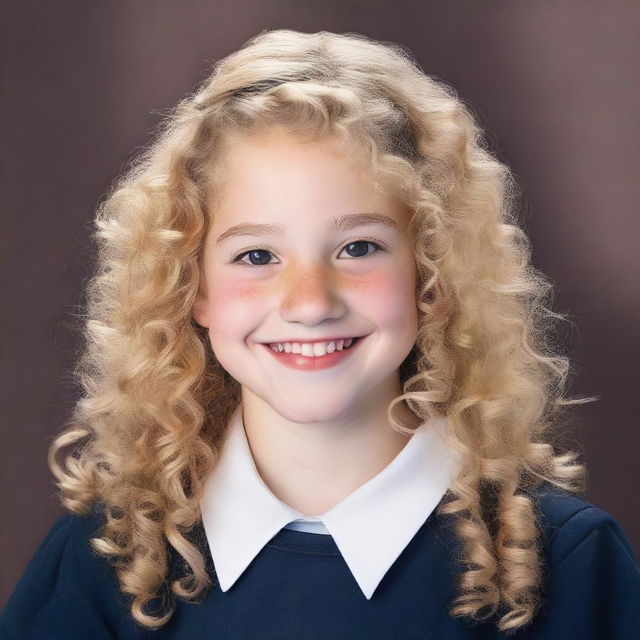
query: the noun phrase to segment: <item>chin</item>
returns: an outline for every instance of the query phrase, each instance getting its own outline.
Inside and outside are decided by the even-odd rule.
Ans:
[[[352,413],[360,413],[355,403],[346,398],[341,399],[337,399],[332,403],[328,403],[326,399],[319,396],[315,396],[314,401],[310,402],[303,398],[296,402],[292,402],[286,399],[280,399],[277,401],[267,401],[271,408],[284,418],[294,423],[301,424],[326,423],[345,418]]]

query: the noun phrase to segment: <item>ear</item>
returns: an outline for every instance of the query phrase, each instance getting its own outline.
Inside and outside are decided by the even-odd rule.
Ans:
[[[201,292],[199,292],[192,308],[192,315],[194,319],[200,326],[208,328],[209,326],[208,303],[208,299],[206,295]]]

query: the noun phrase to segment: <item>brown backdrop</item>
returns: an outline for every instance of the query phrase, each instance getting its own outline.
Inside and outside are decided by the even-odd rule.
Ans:
[[[203,78],[211,63],[234,50],[264,28],[285,27],[306,31],[360,32],[377,39],[401,42],[414,52],[424,71],[450,82],[488,130],[495,152],[522,178],[528,232],[534,243],[534,260],[557,284],[556,310],[569,312],[576,327],[562,334],[578,374],[569,392],[574,395],[601,395],[601,400],[576,410],[576,426],[565,440],[584,451],[590,474],[588,499],[617,517],[639,553],[640,519],[636,491],[640,483],[637,385],[639,298],[638,204],[640,83],[638,74],[640,5],[634,1],[503,0],[382,2],[276,0],[92,2],[14,0],[2,3],[2,288],[2,371],[1,538],[3,581],[0,598],[3,604],[44,534],[61,511],[46,461],[46,450],[78,393],[68,375],[78,340],[67,324],[88,272],[87,237],[94,206],[135,149],[145,144],[160,115]]]

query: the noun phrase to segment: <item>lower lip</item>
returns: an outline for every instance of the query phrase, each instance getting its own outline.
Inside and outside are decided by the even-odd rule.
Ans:
[[[336,365],[349,357],[350,354],[358,348],[366,337],[361,337],[358,341],[349,348],[345,350],[328,353],[322,356],[305,356],[296,353],[278,352],[274,351],[269,345],[263,345],[277,360],[287,367],[300,370],[315,371],[325,369]]]

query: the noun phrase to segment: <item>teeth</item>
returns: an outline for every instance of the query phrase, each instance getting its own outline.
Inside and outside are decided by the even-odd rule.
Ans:
[[[336,351],[341,351],[352,345],[354,338],[348,338],[335,341],[311,343],[274,343],[269,345],[271,349],[277,352],[296,353],[309,357],[317,357]]]

